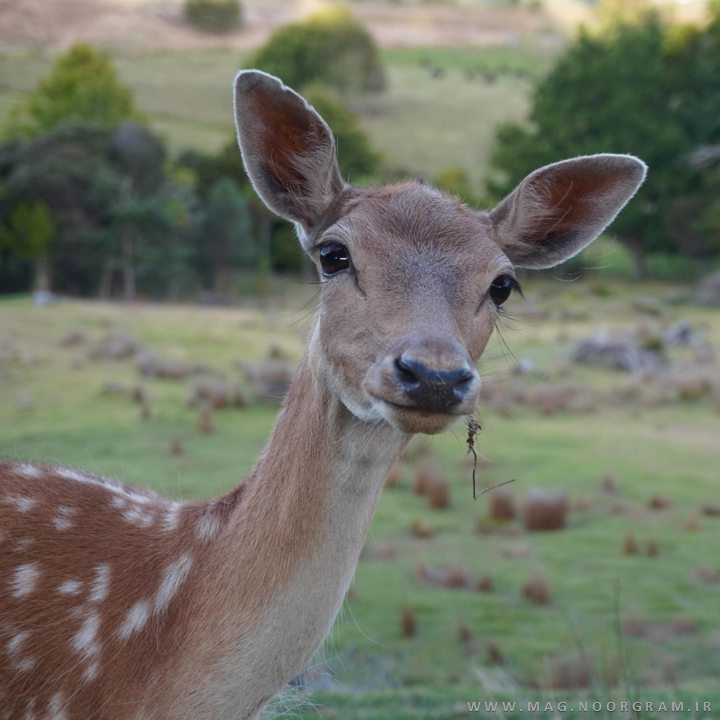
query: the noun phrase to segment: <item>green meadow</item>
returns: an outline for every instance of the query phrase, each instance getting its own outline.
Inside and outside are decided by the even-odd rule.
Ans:
[[[552,51],[530,46],[510,50],[506,48],[389,49],[382,51],[387,65],[388,91],[374,96],[350,99],[350,105],[359,112],[374,145],[382,154],[385,166],[400,171],[432,177],[452,165],[465,168],[479,193],[485,174],[494,131],[498,121],[521,120],[527,111],[530,82],[551,65]],[[133,90],[138,109],[169,142],[174,154],[190,148],[214,153],[232,137],[231,83],[237,70],[249,63],[249,58],[227,49],[188,51],[115,49],[110,53],[121,79]],[[52,54],[29,50],[0,54],[0,126],[15,106],[49,70],[53,61]],[[433,69],[442,76],[433,79]],[[489,73],[490,81],[481,73]]]
[[[534,487],[566,490],[570,509],[565,530],[527,533],[519,520],[502,523],[487,519],[491,490],[474,501],[463,425],[420,446],[400,465],[398,485],[384,490],[348,602],[328,641],[305,679],[321,692],[278,701],[294,708],[287,717],[398,718],[446,718],[466,714],[465,700],[583,697],[563,687],[562,662],[589,659],[595,698],[716,697],[720,655],[718,562],[720,518],[704,513],[720,504],[717,440],[720,436],[720,398],[706,393],[684,400],[643,404],[623,388],[644,383],[618,371],[590,369],[567,363],[573,342],[602,328],[617,331],[647,324],[662,328],[685,319],[716,347],[720,341],[720,312],[692,306],[683,288],[662,284],[631,286],[598,272],[592,282],[563,283],[553,279],[527,280],[526,302],[514,297],[501,327],[505,346],[495,337],[479,366],[489,388],[513,384],[517,359],[534,368],[526,382],[536,390],[576,381],[595,402],[582,410],[547,413],[529,405],[500,406],[485,401],[480,408],[478,484],[486,488],[505,481],[518,502]],[[77,466],[147,486],[179,498],[215,496],[243,480],[268,435],[278,407],[253,400],[248,408],[216,410],[212,435],[199,433],[197,411],[185,403],[194,380],[141,379],[134,360],[92,359],[93,343],[121,330],[158,355],[205,364],[252,393],[237,364],[263,361],[274,345],[294,360],[299,358],[315,298],[313,287],[291,284],[268,307],[227,309],[141,304],[127,306],[66,300],[46,308],[34,308],[25,297],[0,302],[0,455]],[[492,591],[430,586],[419,579],[417,567],[459,566],[472,580],[488,574]],[[430,462],[449,485],[450,507],[433,510],[412,488],[418,469]],[[535,572],[543,575],[551,597],[540,605],[523,596],[522,587]],[[143,420],[130,391],[140,383],[147,394],[151,418]],[[403,608],[414,616],[415,636],[405,637],[400,628]],[[414,538],[410,527],[419,520],[433,528],[432,538]],[[541,713],[500,711],[487,717],[554,717]],[[638,553],[627,555],[623,548],[630,533],[637,542]],[[79,343],[64,347],[62,337],[81,330]],[[609,494],[602,481],[610,473],[617,487]],[[663,497],[664,509],[650,509],[652,497]],[[681,717],[712,717],[685,711]]]

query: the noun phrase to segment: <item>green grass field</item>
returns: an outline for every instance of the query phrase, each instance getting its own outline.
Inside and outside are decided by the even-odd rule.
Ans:
[[[523,119],[527,111],[530,80],[548,68],[553,55],[547,50],[532,48],[492,48],[419,49],[389,49],[384,52],[388,70],[388,89],[383,94],[352,100],[387,167],[431,177],[451,165],[465,168],[478,192],[482,189],[495,127],[501,121]],[[159,51],[116,49],[110,52],[121,79],[133,89],[138,109],[169,142],[174,154],[189,148],[215,152],[232,136],[231,84],[235,73],[247,60],[233,51],[222,49],[195,51]],[[0,54],[0,127],[15,106],[51,68],[53,57],[37,50]],[[498,74],[491,84],[473,72],[484,69]],[[434,80],[424,63],[430,60],[444,75]]]
[[[719,399],[704,398],[651,407],[635,403],[599,403],[593,412],[543,415],[534,408],[518,406],[508,414],[483,404],[478,448],[485,459],[478,474],[482,487],[514,479],[513,492],[519,499],[534,487],[566,489],[572,506],[567,530],[529,534],[517,523],[494,525],[486,522],[488,494],[473,502],[463,427],[431,440],[430,451],[452,491],[449,510],[432,510],[411,489],[420,459],[403,463],[399,487],[384,490],[348,603],[309,678],[322,691],[288,717],[389,718],[448,718],[467,714],[465,700],[577,697],[568,691],[553,690],[553,669],[558,659],[584,654],[592,658],[594,697],[709,697],[720,675],[719,583],[701,582],[695,572],[701,567],[719,570],[720,518],[702,515],[703,505],[720,503],[717,439],[720,435]],[[217,411],[214,435],[199,434],[196,411],[185,405],[191,381],[144,380],[153,416],[144,422],[128,394],[102,394],[108,380],[131,387],[140,381],[133,361],[89,360],[88,346],[115,328],[128,330],[151,351],[211,365],[232,379],[238,377],[235,362],[262,360],[273,343],[299,358],[312,304],[311,288],[299,286],[267,310],[140,305],[129,307],[70,301],[43,309],[34,308],[25,297],[0,301],[0,454],[79,466],[185,498],[210,497],[239,482],[255,461],[273,421],[276,407],[255,403],[249,409]],[[527,282],[527,305],[516,298],[510,305],[517,318],[505,322],[504,334],[515,356],[535,363],[534,388],[555,382],[574,340],[600,328],[621,329],[644,323],[667,325],[685,318],[720,348],[720,313],[678,302],[682,289],[658,285],[634,287],[598,278],[590,283]],[[416,564],[463,566],[473,578],[489,572],[493,580],[493,592],[429,587],[416,579]],[[562,373],[594,394],[627,384],[624,374],[569,367]],[[510,383],[512,359],[495,340],[479,365],[488,383]],[[545,575],[552,595],[550,603],[537,606],[522,596],[521,587],[536,570]],[[401,636],[400,611],[410,608],[418,624],[416,637]],[[74,347],[60,347],[60,338],[73,327],[83,329],[87,341]],[[409,526],[419,518],[434,528],[433,539],[412,538]],[[609,472],[618,478],[618,496],[604,494],[600,481]],[[661,316],[649,316],[636,309],[649,297],[657,298]],[[551,714],[501,711],[485,717],[555,717]],[[623,541],[632,531],[642,552],[623,555]],[[647,501],[658,493],[671,503],[666,510],[650,510]],[[180,440],[185,452],[177,457],[169,451],[171,441]],[[656,542],[657,556],[647,556],[642,548]],[[463,642],[458,637],[461,622],[470,633]],[[687,710],[681,717],[714,717]],[[329,689],[318,677],[331,674]]]

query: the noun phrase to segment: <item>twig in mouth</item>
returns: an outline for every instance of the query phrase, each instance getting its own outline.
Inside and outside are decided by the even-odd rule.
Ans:
[[[477,500],[476,485],[477,453],[475,449],[475,439],[478,432],[483,429],[475,416],[469,416],[467,424],[468,434],[466,442],[468,449],[468,453],[472,453],[473,457],[472,478],[472,487],[473,499]]]
[[[468,449],[468,454],[472,453],[473,457],[472,478],[472,489],[473,499],[477,500],[478,496],[483,494],[489,491],[510,483],[515,482],[515,479],[504,481],[488,487],[477,493],[476,488],[476,474],[478,457],[475,447],[475,440],[478,432],[483,429],[475,416],[469,416],[467,424],[468,434],[466,441]]]

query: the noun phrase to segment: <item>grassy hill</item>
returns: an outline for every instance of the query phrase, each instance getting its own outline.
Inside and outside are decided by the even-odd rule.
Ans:
[[[381,151],[385,165],[413,175],[433,176],[449,166],[465,167],[479,192],[498,122],[523,119],[526,113],[531,80],[548,67],[555,52],[533,45],[518,48],[390,49],[383,52],[388,66],[389,82],[387,91],[377,96],[351,99],[351,104],[360,114],[375,146]],[[231,81],[248,56],[223,48],[198,50],[147,50],[115,49],[111,53],[121,79],[133,89],[138,107],[156,130],[166,137],[174,153],[190,148],[215,152],[233,135]],[[13,108],[51,67],[52,54],[37,51],[20,51],[0,55],[0,127]]]

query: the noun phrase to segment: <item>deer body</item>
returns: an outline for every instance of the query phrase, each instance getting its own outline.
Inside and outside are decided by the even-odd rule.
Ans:
[[[237,720],[255,717],[264,703],[302,669],[327,633],[349,587],[384,478],[414,432],[436,433],[475,409],[480,385],[475,366],[494,328],[498,309],[514,285],[513,266],[542,267],[556,264],[588,244],[612,219],[642,181],[645,166],[630,156],[603,155],[567,161],[536,171],[491,213],[480,213],[418,182],[360,191],[343,183],[336,167],[333,136],[321,118],[296,94],[266,74],[248,70],[236,78],[236,111],[239,143],[247,171],[260,196],[272,210],[295,223],[301,241],[323,278],[320,305],[303,359],[266,448],[243,485],[215,501],[183,504],[74,470],[12,462],[0,463],[0,718],[4,720]]]
[[[49,707],[61,708],[65,718],[248,718],[289,679],[299,672],[326,635],[349,586],[383,480],[405,444],[407,436],[358,421],[328,393],[315,385],[309,368],[303,362],[265,452],[243,486],[225,497],[206,503],[174,503],[154,494],[73,470],[7,462],[0,465],[3,512],[0,577],[11,580],[2,587],[0,619],[4,717],[21,718]],[[44,679],[42,687],[33,687],[38,674]],[[308,406],[308,395],[316,400],[316,407]]]

